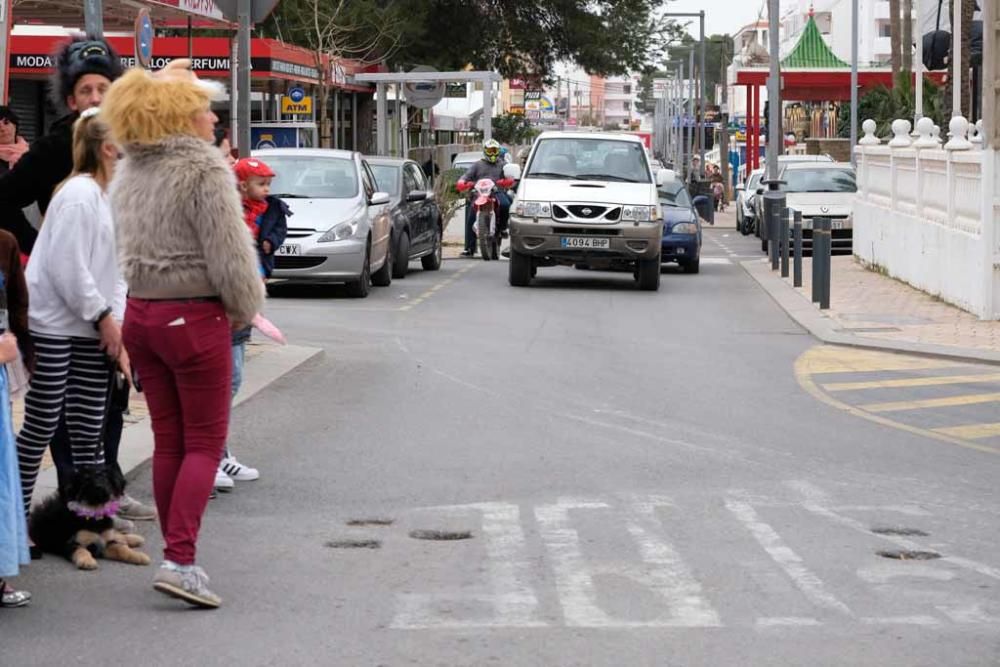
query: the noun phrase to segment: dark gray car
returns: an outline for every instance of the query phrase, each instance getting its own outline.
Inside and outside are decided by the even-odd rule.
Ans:
[[[406,277],[410,261],[420,259],[425,270],[439,270],[442,257],[442,221],[440,212],[422,170],[416,162],[398,158],[368,157],[367,160],[375,176],[378,188],[390,195],[390,213],[392,221],[392,236],[390,244],[393,261],[392,276],[395,280]]]

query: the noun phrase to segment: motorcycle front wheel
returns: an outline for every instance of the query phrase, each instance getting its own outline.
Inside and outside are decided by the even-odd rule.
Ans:
[[[479,210],[477,224],[477,231],[481,255],[485,262],[491,260],[491,250],[490,246],[492,238],[490,234],[491,226],[491,210],[483,208]]]

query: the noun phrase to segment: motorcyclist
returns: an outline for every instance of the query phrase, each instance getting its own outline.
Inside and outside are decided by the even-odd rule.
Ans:
[[[490,179],[495,183],[504,179],[503,168],[505,163],[501,158],[501,147],[498,141],[491,139],[483,143],[483,158],[471,165],[462,177],[458,179],[457,185],[462,184],[459,189],[473,185],[481,179]],[[475,256],[476,238],[474,230],[475,220],[475,210],[471,203],[475,196],[475,192],[470,190],[469,200],[466,205],[465,246],[462,256],[468,257]],[[497,187],[495,194],[498,203],[497,220],[498,229],[503,230],[507,228],[509,216],[510,200],[506,192]]]

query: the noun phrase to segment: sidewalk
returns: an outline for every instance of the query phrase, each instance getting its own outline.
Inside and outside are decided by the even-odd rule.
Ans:
[[[822,313],[811,301],[811,259],[803,259],[803,287],[795,290],[790,279],[781,279],[779,271],[771,271],[769,262],[765,259],[743,262],[744,268],[798,323],[824,342],[845,345],[1000,364],[1000,322],[980,320],[975,316],[901,282],[865,268],[853,257],[833,257],[832,262],[831,295],[830,309]]]
[[[247,347],[243,386],[235,401],[237,406],[251,398],[279,378],[323,354],[322,349],[294,346],[278,346],[273,344],[252,342]],[[153,449],[153,437],[148,416],[148,409],[143,395],[132,392],[127,413],[119,453],[119,464],[126,475],[151,457]],[[46,450],[34,494],[35,502],[55,491],[57,487],[55,470],[48,450]],[[13,416],[15,432],[20,429],[24,417],[23,398],[13,402]]]

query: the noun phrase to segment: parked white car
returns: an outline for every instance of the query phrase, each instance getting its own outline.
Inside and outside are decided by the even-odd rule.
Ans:
[[[790,209],[801,211],[803,227],[803,247],[811,250],[813,221],[817,217],[830,218],[832,228],[832,248],[834,253],[850,253],[852,249],[853,225],[853,208],[857,193],[856,172],[851,163],[826,162],[808,163],[796,162],[784,166],[778,177],[785,183],[782,187],[786,194],[786,206]]]
[[[752,233],[755,222],[755,214],[754,199],[758,196],[756,191],[760,186],[760,182],[763,177],[764,169],[757,169],[751,172],[746,184],[741,184],[736,187],[736,208],[737,228],[744,236]]]
[[[386,286],[391,282],[390,242],[391,224],[388,193],[377,191],[376,180],[367,162],[356,152],[325,149],[275,149],[254,152],[254,156],[266,161],[276,174],[271,184],[271,193],[286,201],[292,211],[285,243],[276,251],[273,279],[286,281],[346,283],[350,296],[362,298],[368,295],[371,284]]]

